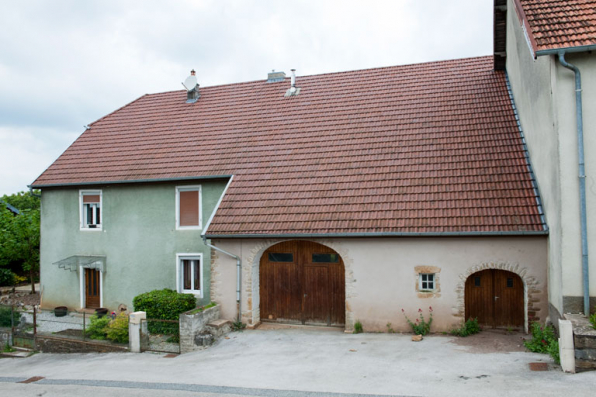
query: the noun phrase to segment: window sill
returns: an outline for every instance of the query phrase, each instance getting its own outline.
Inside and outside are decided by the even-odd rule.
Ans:
[[[201,291],[191,290],[184,290],[184,289],[179,292],[181,293],[188,294],[192,294],[198,297],[202,298],[202,293]]]
[[[80,228],[80,231],[102,231],[102,228],[100,227],[98,228]]]

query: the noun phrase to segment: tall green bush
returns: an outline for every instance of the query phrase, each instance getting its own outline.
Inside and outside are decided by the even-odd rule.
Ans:
[[[193,309],[196,307],[196,299],[194,295],[190,294],[182,294],[170,289],[165,289],[161,290],[154,290],[137,296],[133,299],[134,311],[145,311],[147,315],[147,319],[172,320],[178,320],[180,314]],[[148,321],[148,329],[150,333],[159,334],[178,334],[178,324],[152,321]]]

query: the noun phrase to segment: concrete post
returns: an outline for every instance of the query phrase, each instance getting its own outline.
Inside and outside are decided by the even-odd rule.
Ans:
[[[146,312],[134,312],[129,315],[129,348],[130,352],[139,353],[141,352],[141,320],[146,320]]]
[[[561,365],[564,372],[571,373],[575,373],[575,354],[573,334],[573,327],[571,321],[567,320],[561,320],[560,318],[559,323],[559,349]]]

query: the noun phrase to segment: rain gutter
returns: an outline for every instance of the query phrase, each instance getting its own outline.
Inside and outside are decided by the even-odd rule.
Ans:
[[[573,71],[575,75],[576,118],[578,148],[579,182],[580,204],[580,221],[581,237],[582,259],[582,269],[584,302],[584,315],[590,315],[588,254],[587,222],[586,215],[586,198],[585,181],[586,177],[585,172],[583,129],[582,96],[581,74],[578,67],[568,63],[565,59],[566,50],[558,52],[558,59],[562,66]]]
[[[233,238],[332,238],[355,237],[416,237],[457,236],[459,237],[464,236],[468,237],[483,236],[537,236],[548,235],[548,230],[540,231],[522,231],[500,232],[378,232],[346,233],[301,233],[279,234],[225,234],[219,235],[215,234],[209,235],[205,235],[204,238],[216,238],[220,239]]]
[[[237,276],[236,297],[237,305],[237,321],[241,323],[241,282],[242,278],[241,263],[241,258],[234,254],[230,253],[207,242],[207,238],[205,234],[207,231],[229,187],[233,180],[233,176],[231,176],[215,207],[205,227],[204,231],[201,236],[203,240],[204,245],[224,254],[230,256],[236,260]]]
[[[586,45],[582,46],[570,47],[562,49],[558,48],[559,49],[554,49],[542,50],[536,51],[536,56],[554,55],[558,55],[561,53],[565,54],[566,53],[572,53],[583,52],[596,51],[596,45]]]
[[[166,182],[172,182],[194,180],[201,180],[224,179],[231,178],[233,175],[212,175],[210,176],[194,176],[171,178],[140,179],[136,180],[119,180],[105,181],[85,182],[63,183],[39,185],[33,184],[27,186],[31,189],[37,189],[53,187],[85,186],[92,185],[130,184],[135,183],[143,183]]]

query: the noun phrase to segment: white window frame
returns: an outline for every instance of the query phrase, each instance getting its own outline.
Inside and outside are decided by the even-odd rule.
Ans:
[[[105,214],[103,206],[102,190],[79,190],[79,206],[80,228],[81,231],[101,231]],[[85,222],[86,218],[86,214],[84,209],[83,196],[85,195],[99,195],[100,199],[99,205],[100,211],[101,223],[97,224],[95,228],[89,228]]]
[[[436,289],[436,273],[419,273],[419,283],[418,287],[419,291],[435,291]],[[432,283],[432,288],[423,288],[423,282],[429,283],[430,282]],[[424,276],[432,276],[432,281],[429,281],[427,277],[427,281],[423,281]]]
[[[200,298],[203,298],[204,284],[204,274],[203,253],[176,253],[176,291],[180,293],[190,293]],[[182,260],[199,260],[200,281],[200,285],[199,290],[187,290],[183,288],[184,284],[182,279],[183,275],[182,266]],[[191,271],[191,283],[194,283],[194,266]]]
[[[203,221],[202,210],[203,205],[202,194],[202,189],[201,185],[195,185],[191,186],[176,186],[176,203],[175,208],[176,230],[201,230]],[[199,218],[199,226],[180,226],[180,193],[185,191],[198,191],[199,211],[198,210]]]

